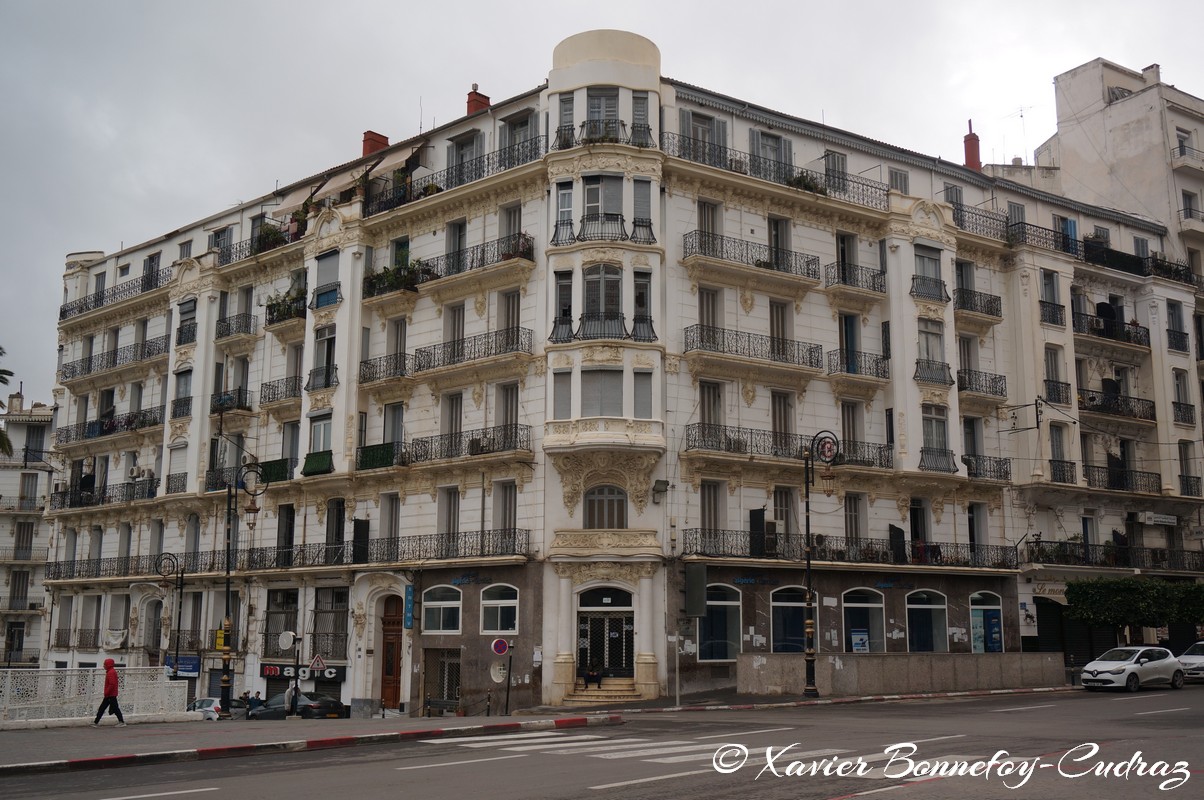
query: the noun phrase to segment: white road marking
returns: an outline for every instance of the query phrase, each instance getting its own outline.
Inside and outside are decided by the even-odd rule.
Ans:
[[[793,726],[777,728],[751,731],[744,731],[733,734],[720,734],[694,737],[695,739],[702,740],[724,738],[731,740],[743,736],[748,736],[776,732],[794,730]]]
[[[659,746],[647,749],[608,754],[598,754],[593,757],[606,759],[629,758],[686,752],[703,750],[712,751],[717,748],[714,744],[705,743],[699,744],[664,747]]]
[[[219,787],[208,787],[198,789],[173,791],[149,794],[145,794],[110,798],[105,798],[105,800],[141,800],[144,798],[151,798],[182,795],[187,794],[214,791],[219,790]]]
[[[555,731],[541,732],[506,734],[488,735],[461,737],[448,737],[429,739],[419,741],[425,743],[458,743],[489,740],[496,741],[505,741],[522,739],[549,738],[561,737],[565,734]]]
[[[1138,712],[1134,715],[1146,715],[1166,713],[1174,712],[1175,711],[1190,710],[1190,707],[1184,707],[1180,708],[1175,708],[1162,710],[1142,712]]]
[[[522,754],[486,758],[439,763],[437,764],[428,764],[404,767],[395,768],[396,770],[401,771],[430,768],[454,766],[486,762],[526,757]],[[113,800],[123,800],[114,798]]]
[[[988,711],[987,713],[1002,713],[1014,711],[1019,711],[1055,707],[1056,704],[1048,704],[1044,705],[1041,705],[1000,709]]]
[[[850,752],[846,750],[830,749],[807,751],[796,753],[792,752],[788,753],[789,761],[795,761],[806,758],[825,757]],[[647,761],[655,763],[686,763],[702,757],[710,757],[703,754],[671,756],[662,758],[646,759]],[[762,756],[750,756],[744,766],[749,766],[764,763],[768,760]]]
[[[1130,697],[1116,698],[1111,699],[1114,702],[1120,702],[1145,699],[1163,699],[1160,695],[1145,695],[1139,696],[1135,695]]]
[[[932,742],[958,738],[965,738],[966,734],[961,734],[957,735],[951,735],[921,739],[910,739],[906,740],[915,744]],[[884,749],[886,747],[892,745],[884,745]],[[896,744],[899,742],[894,742],[892,744]]]
[[[599,744],[591,743],[587,746],[561,750],[548,750],[543,752],[558,755],[592,754],[645,748],[655,745],[666,745],[689,744],[689,741],[676,741],[652,742],[646,739],[621,739],[611,741],[605,744]]]
[[[713,772],[713,769],[703,769],[668,775],[651,777],[589,787],[590,789],[601,790],[658,781],[671,779]]]
[[[582,734],[584,735],[551,737],[540,739],[521,741],[496,743],[486,742],[474,742],[462,745],[468,748],[488,748],[511,749],[511,745],[537,744],[550,746],[577,741],[587,740],[592,742],[604,738],[598,735]]]

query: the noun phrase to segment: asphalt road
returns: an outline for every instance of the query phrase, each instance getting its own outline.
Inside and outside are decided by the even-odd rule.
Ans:
[[[1018,697],[962,698],[743,712],[700,712],[635,715],[623,726],[363,747],[309,753],[9,778],[2,789],[5,799],[146,800],[153,798],[287,798],[291,800],[366,800],[415,797],[424,800],[655,800],[716,796],[831,800],[887,791],[892,800],[989,800],[993,798],[1085,800],[1204,796],[1204,685],[1181,690],[1151,690],[1132,695],[1077,692]],[[985,775],[936,776],[926,768],[975,768]],[[805,766],[805,774],[791,774],[791,762]],[[1139,765],[1163,774],[1139,775]]]

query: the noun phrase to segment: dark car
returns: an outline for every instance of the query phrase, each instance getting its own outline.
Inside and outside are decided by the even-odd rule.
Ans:
[[[305,719],[334,718],[343,718],[345,714],[345,706],[339,699],[320,693],[310,692],[301,694],[297,700],[297,714]],[[249,719],[284,719],[288,716],[287,693],[282,693],[268,699],[265,704],[249,712]]]

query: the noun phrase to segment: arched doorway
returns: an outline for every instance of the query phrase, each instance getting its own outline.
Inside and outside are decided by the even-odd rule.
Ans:
[[[578,639],[578,669],[597,667],[608,677],[634,677],[634,613],[632,593],[616,587],[606,586],[585,590],[579,594],[577,619]]]
[[[381,622],[382,636],[380,674],[381,697],[384,708],[391,709],[399,708],[401,701],[402,658],[404,650],[404,603],[402,598],[394,594],[385,598]]]

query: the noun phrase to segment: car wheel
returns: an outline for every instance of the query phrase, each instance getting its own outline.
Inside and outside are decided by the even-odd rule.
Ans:
[[[1137,692],[1140,688],[1141,683],[1139,678],[1136,674],[1132,673],[1126,679],[1125,687],[1128,692]]]
[[[1176,670],[1174,673],[1170,684],[1173,689],[1182,689],[1185,683],[1184,674],[1182,671]]]

